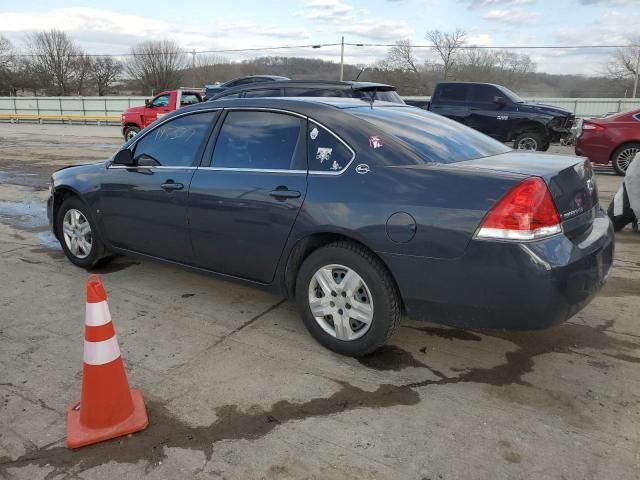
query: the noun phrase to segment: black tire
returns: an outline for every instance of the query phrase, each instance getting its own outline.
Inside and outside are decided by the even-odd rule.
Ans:
[[[81,268],[90,269],[103,264],[110,260],[111,256],[98,236],[95,223],[88,207],[78,197],[73,196],[65,198],[57,212],[56,223],[56,228],[58,239],[65,254],[70,261]],[[89,223],[91,230],[91,248],[89,254],[83,258],[76,256],[69,248],[65,239],[63,222],[67,212],[73,209],[78,210]]]
[[[389,339],[398,327],[401,319],[401,300],[394,281],[382,263],[364,248],[349,242],[336,242],[320,248],[307,257],[298,272],[296,283],[296,301],[301,312],[306,327],[315,339],[325,347],[339,354],[355,357],[366,355],[382,347]],[[352,270],[362,278],[370,292],[373,306],[373,316],[368,330],[362,337],[352,340],[341,340],[329,334],[321,327],[311,311],[309,300],[309,288],[316,272],[323,267],[334,264],[342,265]]]
[[[519,134],[514,140],[514,144],[513,148],[517,150],[534,151],[546,151],[549,147],[550,144],[548,139],[541,133],[537,131],[526,131]],[[525,148],[525,145],[529,146],[531,148]]]
[[[616,149],[612,156],[611,160],[612,166],[615,171],[618,175],[624,176],[626,174],[626,170],[633,159],[633,157],[627,163],[624,154],[631,151],[634,156],[640,153],[640,143],[634,142],[625,144]]]
[[[126,127],[123,133],[123,135],[125,139],[125,141],[128,141],[140,132],[140,128],[136,126],[128,126],[130,127]]]

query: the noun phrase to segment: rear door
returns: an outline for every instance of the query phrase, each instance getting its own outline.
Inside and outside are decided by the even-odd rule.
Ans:
[[[137,165],[133,166],[110,165],[102,179],[100,195],[100,218],[109,240],[114,246],[166,259],[187,263],[192,260],[192,251],[188,233],[186,212],[189,185],[197,164],[200,160],[206,140],[219,111],[207,111],[176,117],[141,136],[132,148]]]
[[[202,166],[197,169],[190,187],[189,204],[190,234],[197,265],[218,272],[264,283],[272,282],[281,255],[306,194],[307,176],[305,118],[280,112],[251,110],[229,110],[206,151]]]
[[[462,123],[464,123],[469,114],[469,107],[467,103],[468,84],[462,83],[446,83],[438,86],[436,90],[436,94],[432,100],[430,108],[431,111]]]

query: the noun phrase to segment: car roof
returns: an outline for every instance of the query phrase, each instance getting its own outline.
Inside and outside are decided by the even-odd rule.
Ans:
[[[293,87],[326,88],[333,88],[355,90],[359,90],[396,91],[396,87],[387,84],[370,82],[348,81],[320,80],[281,80],[279,81],[271,81],[247,84],[234,87],[228,88],[214,96],[224,96],[251,90],[257,90],[273,88]]]
[[[214,108],[249,108],[280,109],[296,113],[305,114],[309,112],[321,110],[326,111],[332,110],[334,111],[339,110],[346,111],[350,109],[363,108],[389,108],[393,107],[402,108],[417,108],[412,106],[390,102],[376,101],[372,104],[361,99],[336,97],[260,97],[256,98],[243,98],[220,100],[212,100],[185,107],[170,113],[167,117],[173,116],[177,113],[183,113]]]

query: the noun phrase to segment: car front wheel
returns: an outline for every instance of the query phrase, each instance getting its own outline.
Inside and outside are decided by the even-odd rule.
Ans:
[[[332,351],[349,356],[361,356],[372,352],[384,345],[398,327],[401,315],[400,300],[396,287],[391,277],[380,261],[364,248],[348,242],[337,242],[314,251],[304,262],[298,273],[296,285],[296,299],[307,328],[317,341]]]
[[[65,254],[70,261],[80,267],[89,269],[95,267],[106,258],[106,249],[99,238],[87,206],[78,197],[68,197],[63,202],[58,211],[56,229],[58,238]]]
[[[140,128],[139,128],[135,126],[129,126],[131,127],[127,127],[124,131],[124,137],[127,142],[137,135],[140,131]]]

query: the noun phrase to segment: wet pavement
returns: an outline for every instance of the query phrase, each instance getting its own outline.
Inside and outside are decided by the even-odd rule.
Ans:
[[[61,166],[104,158],[121,143],[117,128],[101,127],[49,127],[40,132],[37,127],[0,125],[0,432],[0,478],[108,478],[283,479],[287,478],[388,479],[637,479],[640,466],[640,235],[627,230],[618,234],[615,265],[607,284],[593,303],[564,325],[537,332],[487,332],[460,330],[406,319],[388,347],[361,359],[342,358],[320,347],[306,332],[293,304],[275,296],[165,265],[119,257],[98,272],[103,277],[130,382],[144,392],[151,425],[142,433],[74,451],[65,448],[65,405],[79,399],[86,272],[68,262],[48,229],[45,204],[49,174]],[[621,181],[607,169],[597,169],[597,184],[605,205]]]

